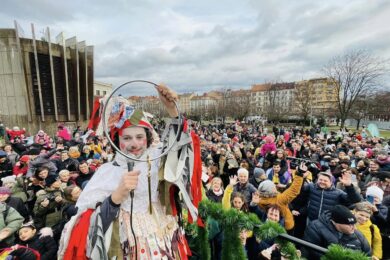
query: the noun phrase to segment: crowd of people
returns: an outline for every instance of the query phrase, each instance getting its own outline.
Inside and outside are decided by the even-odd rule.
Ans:
[[[255,213],[261,221],[275,221],[287,230],[289,234],[325,248],[332,244],[337,244],[366,253],[374,259],[390,259],[390,236],[390,218],[388,211],[390,204],[390,165],[389,144],[383,139],[370,137],[365,131],[355,132],[344,129],[332,133],[326,128],[315,127],[311,128],[273,126],[270,130],[253,122],[245,123],[236,122],[229,124],[209,125],[189,124],[190,129],[199,135],[203,168],[202,178],[204,197],[228,209],[232,208],[245,212]],[[8,248],[9,254],[26,260],[39,254],[42,259],[56,259],[58,244],[64,226],[78,211],[76,204],[80,195],[101,165],[114,159],[115,153],[106,137],[97,135],[93,131],[76,128],[72,133],[63,125],[59,125],[57,133],[51,137],[42,130],[30,137],[30,144],[25,141],[28,136],[27,130],[16,127],[6,130],[6,142],[0,151],[0,249]],[[250,230],[242,230],[240,237],[248,259],[274,259],[281,252],[273,241],[259,241]],[[222,235],[223,228],[216,220],[208,222],[212,259],[221,259]],[[319,259],[320,255],[315,251],[301,247],[302,255],[308,259]],[[162,130],[162,124],[155,124],[155,129],[159,134]]]

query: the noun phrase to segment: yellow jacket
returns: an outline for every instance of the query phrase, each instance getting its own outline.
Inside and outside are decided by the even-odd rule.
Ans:
[[[357,223],[356,226],[357,230],[359,230],[364,236],[367,240],[371,247],[372,251],[372,255],[378,257],[376,258],[382,259],[382,252],[383,254],[382,247],[382,238],[378,227],[375,225],[369,220],[368,221],[362,224]],[[373,235],[371,230],[373,229],[374,233]]]
[[[233,187],[230,185],[228,185],[225,190],[224,193],[222,200],[222,205],[223,209],[227,209],[226,210],[231,208],[231,196],[233,192]],[[247,237],[252,237],[253,235],[253,231],[247,231]]]
[[[266,209],[266,207],[270,205],[275,204],[279,206],[281,210],[281,214],[285,219],[285,226],[286,230],[291,230],[294,226],[294,219],[292,214],[289,208],[289,203],[299,195],[303,181],[303,177],[299,176],[295,176],[292,183],[290,187],[283,192],[274,197],[260,197],[259,205],[262,209]]]

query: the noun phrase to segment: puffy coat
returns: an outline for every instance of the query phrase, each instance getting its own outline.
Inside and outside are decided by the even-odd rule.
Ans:
[[[370,246],[368,242],[361,232],[357,230],[351,235],[344,234],[337,231],[334,225],[331,221],[331,211],[325,211],[317,220],[311,221],[305,231],[304,240],[319,246],[326,248],[332,244],[338,244],[347,248],[356,250],[360,250],[370,255],[371,255],[371,251]],[[314,250],[311,250],[304,247],[303,250],[303,256],[308,259],[313,260],[320,259],[321,254]]]
[[[295,176],[291,185],[291,186],[282,193],[277,194],[277,196],[273,197],[261,197],[259,204],[260,208],[265,209],[268,205],[275,204],[279,206],[281,210],[281,214],[285,220],[285,226],[286,230],[291,230],[294,226],[294,219],[292,214],[289,208],[289,204],[293,200],[299,195],[303,181],[303,177]]]
[[[57,251],[57,246],[55,240],[50,236],[43,236],[39,237],[38,233],[34,237],[29,240],[20,242],[20,244],[33,249],[37,250],[40,254],[41,258],[39,259],[43,260],[47,260],[56,259]]]
[[[0,203],[0,231],[6,228],[10,231],[11,235],[3,240],[7,245],[12,245],[14,241],[14,233],[19,229],[22,224],[24,220],[24,218],[13,208],[9,206],[8,206],[4,203]]]
[[[333,206],[340,204],[347,206],[354,203],[361,201],[361,196],[357,192],[353,186],[353,185],[345,187],[345,192],[332,186],[331,188],[327,189],[321,189],[317,184],[309,183],[303,186],[303,191],[308,194],[309,201],[308,206],[308,217],[310,220],[314,220],[318,218],[325,210],[329,210],[333,208]]]

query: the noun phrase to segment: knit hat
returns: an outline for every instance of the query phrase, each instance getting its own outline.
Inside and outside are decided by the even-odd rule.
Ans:
[[[342,205],[336,205],[331,211],[331,219],[336,223],[341,224],[345,224],[349,225],[357,223],[356,222],[356,218],[348,208]]]
[[[350,160],[346,159],[341,159],[339,162],[339,164],[345,164],[350,165],[351,164]]]
[[[366,192],[366,196],[374,196],[378,198],[380,202],[382,202],[384,193],[384,191],[380,188],[376,186],[371,186],[367,188]]]
[[[45,179],[45,183],[47,187],[50,187],[53,183],[57,181],[57,177],[53,175],[47,175],[49,176]]]
[[[28,155],[24,155],[20,158],[20,162],[22,162],[27,163],[29,160],[29,156]]]
[[[40,150],[35,148],[31,149],[25,153],[28,155],[39,155],[40,154]]]
[[[11,194],[11,190],[7,187],[2,186],[1,188],[0,186],[0,195],[6,195],[6,194],[10,195]]]
[[[265,175],[265,171],[261,168],[256,167],[255,169],[254,167],[254,178],[261,179],[259,178],[263,175]]]
[[[377,177],[382,181],[385,181],[386,178],[389,178],[390,180],[390,171],[380,171],[377,173]]]
[[[259,185],[258,189],[261,197],[275,197],[277,194],[276,185],[270,180],[266,180],[262,182]]]
[[[4,158],[8,156],[7,155],[6,152],[5,152],[1,150],[0,151],[0,158]]]
[[[29,222],[22,224],[20,228],[19,227],[19,231],[23,228],[27,228],[27,227],[32,229],[36,229],[36,228],[33,221],[29,221]]]
[[[16,183],[16,176],[14,175],[10,176],[9,176],[1,178],[1,180],[3,184],[3,185],[7,183]]]

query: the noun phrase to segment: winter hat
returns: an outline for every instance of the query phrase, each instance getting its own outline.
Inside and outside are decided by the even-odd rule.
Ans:
[[[53,183],[57,181],[57,177],[53,175],[47,175],[49,176],[45,179],[45,183],[47,187],[50,187]]]
[[[266,143],[273,143],[275,139],[272,135],[269,135],[264,138],[264,139]]]
[[[346,225],[356,224],[356,218],[348,208],[342,205],[336,205],[331,211],[331,218],[335,223],[342,224],[348,224]]]
[[[1,188],[0,186],[0,195],[6,195],[6,194],[10,195],[11,194],[11,190],[7,187],[2,186]]]
[[[3,184],[3,185],[7,183],[16,183],[16,176],[14,175],[10,176],[9,176],[2,178],[1,179],[1,180]]]
[[[379,201],[382,202],[383,198],[384,191],[380,188],[376,186],[371,186],[367,188],[366,192],[366,196],[373,196],[378,197]]]
[[[258,191],[259,189],[260,196],[265,197],[274,197],[277,195],[276,186],[271,180],[265,180],[259,184]]]
[[[4,158],[8,156],[7,155],[6,152],[5,152],[1,150],[0,151],[0,158]]]
[[[237,142],[239,141],[239,139],[236,135],[232,140],[232,141]]]
[[[27,228],[27,227],[32,229],[36,229],[36,228],[33,221],[28,221],[30,222],[27,222],[21,225],[21,228],[20,226],[19,231],[23,228]]]
[[[39,155],[40,154],[40,150],[35,148],[34,148],[32,149],[31,149],[27,152],[25,153],[28,155]]]
[[[20,162],[28,163],[29,161],[29,156],[28,155],[24,155],[20,158]]]
[[[259,178],[263,175],[265,175],[265,171],[261,168],[256,167],[255,169],[254,167],[254,178],[259,179],[261,179]]]
[[[345,158],[343,160],[342,158],[339,162],[339,164],[345,164],[350,165],[351,164],[350,160],[349,160]]]
[[[382,181],[385,181],[386,178],[389,178],[390,180],[390,171],[380,171],[377,173],[377,177]]]

